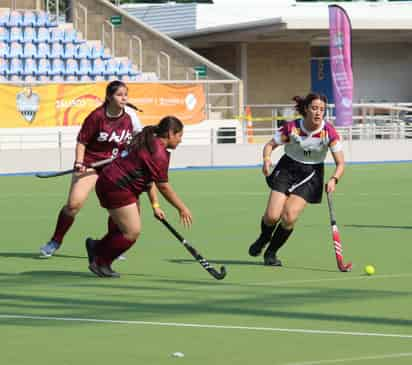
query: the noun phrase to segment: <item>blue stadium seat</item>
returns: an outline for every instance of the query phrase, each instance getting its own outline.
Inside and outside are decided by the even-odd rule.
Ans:
[[[65,45],[64,48],[63,58],[65,59],[76,58],[77,52],[77,45],[76,47],[73,43],[69,43]]]
[[[119,62],[119,68],[117,74],[120,76],[124,76],[129,75],[131,67],[131,64],[129,60],[123,60]]]
[[[25,43],[24,46],[23,53],[23,57],[26,58],[37,58],[37,50],[36,46],[32,43]]]
[[[118,71],[118,62],[114,59],[113,58],[106,61],[106,69],[104,73],[104,75],[108,76],[112,75],[116,75]]]
[[[26,59],[24,65],[23,74],[24,76],[33,75],[31,76],[37,75],[37,65],[35,60],[33,59]]]
[[[68,75],[70,76],[66,76],[65,79],[67,81],[74,81],[74,82],[78,81],[78,77],[73,75]]]
[[[78,75],[79,70],[77,60],[73,59],[68,59],[66,62],[66,66],[65,75]]]
[[[49,25],[49,18],[48,14],[44,11],[39,11],[37,12],[36,21],[36,26],[39,27],[48,27]]]
[[[21,27],[23,24],[23,19],[22,14],[18,11],[12,11],[11,10],[9,19],[8,24],[9,27]]]
[[[91,64],[89,60],[87,59],[81,59],[80,62],[79,70],[78,71],[78,75],[82,76],[85,75],[89,75],[91,71]]]
[[[36,41],[39,43],[44,42],[49,42],[50,37],[48,28],[43,27],[41,27],[39,28],[38,29]]]
[[[38,81],[47,82],[51,81],[50,80],[50,78],[46,75],[41,75],[37,77]]]
[[[0,75],[5,76],[9,75],[8,74],[9,67],[8,66],[8,61],[6,59],[0,58]]]
[[[9,37],[9,41],[10,43],[15,42],[23,42],[23,37],[22,28],[18,27],[12,27],[10,30]]]
[[[64,81],[64,77],[60,75],[56,75],[54,76],[50,79],[54,82],[60,82]]]
[[[13,58],[10,62],[9,73],[10,76],[17,75],[22,75],[23,71],[23,64],[21,60],[17,58]]]
[[[0,42],[9,42],[9,33],[8,29],[4,27],[0,27]]]
[[[23,76],[19,75],[10,75],[9,78],[9,80],[14,82],[19,83],[23,82],[24,80]]]
[[[77,34],[76,30],[72,29],[65,29],[64,34],[63,43],[73,43],[77,42]]]
[[[23,33],[23,42],[26,43],[32,43],[37,41],[37,38],[35,29],[31,27],[25,27]]]
[[[50,53],[49,58],[62,58],[64,52],[63,47],[63,45],[59,43],[52,43],[50,49]]]
[[[0,12],[0,26],[5,27],[7,27],[9,23],[9,18],[10,14],[9,10],[4,10]]]
[[[7,43],[5,42],[0,42],[0,57],[3,58],[8,58],[9,52],[9,47]]]
[[[105,76],[99,75],[98,75],[94,77],[94,81],[99,81],[97,82],[104,81],[106,80]]]
[[[64,61],[60,59],[53,59],[49,70],[48,75],[54,76],[55,75],[65,75],[66,71],[64,63]]]
[[[12,42],[11,44],[10,42],[9,54],[9,58],[22,58],[23,56],[23,48],[21,44],[17,42]]]
[[[27,10],[23,13],[23,17],[22,26],[27,27],[34,27],[36,24],[36,15],[33,11]]]
[[[84,75],[79,77],[79,81],[92,81],[92,78],[90,76]]]
[[[92,45],[90,54],[89,58],[94,60],[97,59],[102,58],[104,49],[103,48],[101,45],[94,45],[96,44]]]
[[[50,52],[50,48],[48,43],[39,43],[37,46],[37,58],[41,59],[42,58],[46,58],[48,57]]]
[[[89,58],[90,56],[90,49],[87,43],[83,43],[79,45],[77,49],[77,57],[78,59],[82,59]]]
[[[64,36],[64,30],[60,28],[54,28],[49,31],[50,38],[50,42],[52,43],[59,42],[63,42]]]
[[[105,75],[106,68],[105,61],[104,61],[101,59],[97,59],[95,60],[94,60],[92,69],[91,70],[90,75],[95,77],[100,75],[101,76]]]
[[[36,77],[34,76],[28,75],[30,76],[25,76],[24,78],[24,82],[28,82],[29,83],[34,82],[36,81]]]
[[[38,67],[37,74],[40,75],[48,75],[51,69],[49,60],[45,58],[43,58],[38,61]]]

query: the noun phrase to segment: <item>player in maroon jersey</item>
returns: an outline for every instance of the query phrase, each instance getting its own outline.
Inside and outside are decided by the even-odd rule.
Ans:
[[[86,167],[92,163],[116,156],[124,150],[131,139],[133,133],[142,129],[131,104],[127,104],[127,85],[120,81],[114,81],[108,84],[104,103],[88,115],[83,124],[77,138],[74,167],[77,171],[73,174],[67,202],[60,211],[54,233],[50,241],[39,249],[42,257],[51,257],[61,245],[65,235],[72,225],[77,214],[84,204],[89,194],[94,187],[97,180],[99,171]]]
[[[96,192],[102,207],[107,209],[111,218],[115,224],[109,227],[108,233],[100,240],[87,239],[86,243],[89,259],[89,269],[99,277],[119,277],[118,273],[112,270],[111,265],[114,259],[130,248],[138,238],[141,230],[141,221],[137,203],[142,192],[147,191],[155,214],[159,218],[164,218],[164,213],[160,208],[154,193],[155,186],[171,205],[178,210],[182,223],[186,226],[190,226],[192,222],[192,214],[174,191],[168,181],[168,173],[170,154],[166,149],[175,149],[181,141],[183,130],[183,125],[179,119],[170,116],[162,119],[157,126],[146,126],[142,132],[134,137],[129,147],[129,152],[126,157],[118,159],[103,169],[96,183]]]

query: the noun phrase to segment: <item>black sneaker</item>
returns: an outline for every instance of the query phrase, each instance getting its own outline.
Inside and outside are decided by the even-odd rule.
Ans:
[[[259,237],[249,248],[249,255],[255,257],[260,255],[263,249],[267,243],[269,241],[264,241]]]
[[[277,255],[265,255],[264,258],[264,265],[267,266],[273,266],[280,267],[282,266],[282,262],[275,256]]]
[[[96,242],[98,241],[91,239],[93,238],[87,238],[85,242],[88,258],[89,264],[91,264],[94,260],[95,254],[95,250]]]
[[[89,270],[95,274],[100,277],[104,277],[119,278],[120,276],[120,274],[112,270],[110,266],[104,265],[97,265],[96,262],[93,261],[89,266]]]

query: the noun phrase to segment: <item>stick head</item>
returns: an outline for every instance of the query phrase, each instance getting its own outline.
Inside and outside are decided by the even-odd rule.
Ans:
[[[339,262],[338,265],[339,270],[342,272],[350,272],[352,269],[352,262],[350,262],[346,264],[342,263],[344,262]]]
[[[220,272],[211,267],[208,270],[211,275],[218,280],[220,280],[224,279],[227,273],[225,266],[221,266],[220,268]]]

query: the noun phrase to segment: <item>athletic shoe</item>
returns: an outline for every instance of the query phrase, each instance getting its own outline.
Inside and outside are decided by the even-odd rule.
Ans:
[[[87,238],[85,242],[88,258],[89,264],[90,264],[94,261],[95,253],[95,249],[96,243],[97,241],[89,237],[90,238]]]
[[[104,277],[119,278],[120,274],[112,270],[110,266],[104,265],[97,265],[95,261],[94,261],[88,266],[89,270],[95,274],[99,277]]]
[[[277,255],[266,255],[265,253],[264,260],[264,265],[267,266],[273,266],[280,267],[282,266],[282,262],[275,256]]]
[[[263,249],[268,242],[269,241],[263,241],[261,237],[259,237],[249,248],[249,255],[255,257],[260,255]]]
[[[126,260],[127,259],[126,256],[122,255],[119,255],[117,258],[117,260],[122,261]]]
[[[47,258],[53,256],[53,255],[58,248],[59,250],[60,245],[59,243],[53,240],[52,240],[40,248],[40,257]]]

